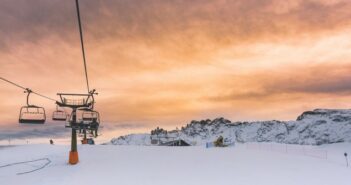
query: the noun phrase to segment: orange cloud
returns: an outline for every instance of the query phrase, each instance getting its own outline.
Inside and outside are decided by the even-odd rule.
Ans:
[[[169,1],[153,0],[147,1],[132,0],[128,1],[81,1],[81,10],[87,55],[88,71],[92,86],[100,92],[97,98],[97,107],[101,112],[104,121],[117,123],[122,122],[134,122],[151,125],[158,123],[166,125],[178,125],[188,120],[220,116],[225,116],[232,119],[294,119],[296,115],[305,110],[318,107],[347,107],[345,102],[349,96],[350,89],[348,76],[350,65],[351,2],[339,0],[282,1],[276,0],[265,1],[257,0],[225,1]],[[29,3],[23,0],[5,1],[0,8],[1,39],[0,44],[0,75],[52,97],[56,97],[56,92],[85,92],[84,75],[74,5],[71,1],[52,1],[34,0]],[[0,114],[0,123],[16,122],[19,108],[26,98],[20,90],[0,82],[0,111],[7,114]],[[33,103],[47,107],[49,111],[54,109],[54,103],[33,96]]]

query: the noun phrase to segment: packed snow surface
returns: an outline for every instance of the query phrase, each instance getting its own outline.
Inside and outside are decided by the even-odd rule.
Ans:
[[[46,158],[52,162],[44,168],[28,174],[16,175],[19,173],[32,170],[42,166],[48,161],[39,161],[0,168],[0,185],[75,185],[79,184],[112,185],[118,184],[127,185],[244,185],[349,185],[351,181],[351,168],[347,168],[345,164],[344,152],[351,152],[351,143],[346,143],[317,146],[312,147],[317,150],[324,150],[328,152],[328,158],[320,158],[281,152],[248,148],[246,144],[238,144],[234,147],[222,148],[206,148],[202,146],[178,147],[143,146],[117,146],[111,145],[79,146],[79,152],[80,162],[73,166],[67,164],[69,146],[41,145],[31,145],[7,147],[0,147],[0,166],[18,162]]]

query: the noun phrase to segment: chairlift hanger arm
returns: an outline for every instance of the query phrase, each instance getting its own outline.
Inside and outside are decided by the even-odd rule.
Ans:
[[[27,99],[26,100],[27,106],[32,106],[30,105],[29,104],[29,97],[32,92],[30,89],[28,89],[23,93],[27,93]]]

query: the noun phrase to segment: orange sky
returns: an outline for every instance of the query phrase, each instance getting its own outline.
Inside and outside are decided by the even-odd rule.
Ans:
[[[233,120],[261,120],[278,119],[289,120],[294,119],[303,111],[316,108],[349,108],[351,101],[351,0],[345,0],[218,0],[214,1],[206,0],[118,0],[114,1],[100,0],[81,0],[80,5],[87,57],[88,70],[91,86],[98,89],[97,106],[106,124],[135,124],[172,128],[183,125],[193,119],[204,119],[222,116]],[[85,92],[85,83],[74,0],[0,0],[0,76],[7,78],[48,96],[55,97],[57,92]],[[19,109],[25,102],[25,95],[21,90],[0,81],[0,124],[16,123]],[[32,102],[51,110],[55,107],[52,102],[33,96]]]

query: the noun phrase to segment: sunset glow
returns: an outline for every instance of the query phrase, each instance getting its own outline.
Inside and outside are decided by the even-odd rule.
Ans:
[[[235,0],[218,0],[214,1],[200,0],[189,1],[183,0],[119,0],[115,1],[95,0],[82,0],[80,4],[86,51],[88,70],[91,86],[99,92],[96,108],[100,111],[104,124],[117,125],[121,124],[144,125],[151,127],[162,126],[168,128],[178,127],[194,119],[212,119],[218,117],[225,117],[232,120],[268,120],[275,119],[290,120],[295,119],[301,112],[317,108],[350,108],[351,101],[351,0]],[[86,92],[84,74],[74,2],[70,0],[0,0],[0,75],[55,99],[57,92]],[[0,125],[16,124],[20,107],[25,104],[25,95],[21,90],[0,81]],[[44,106],[49,112],[55,109],[54,103],[33,95],[31,102]]]

